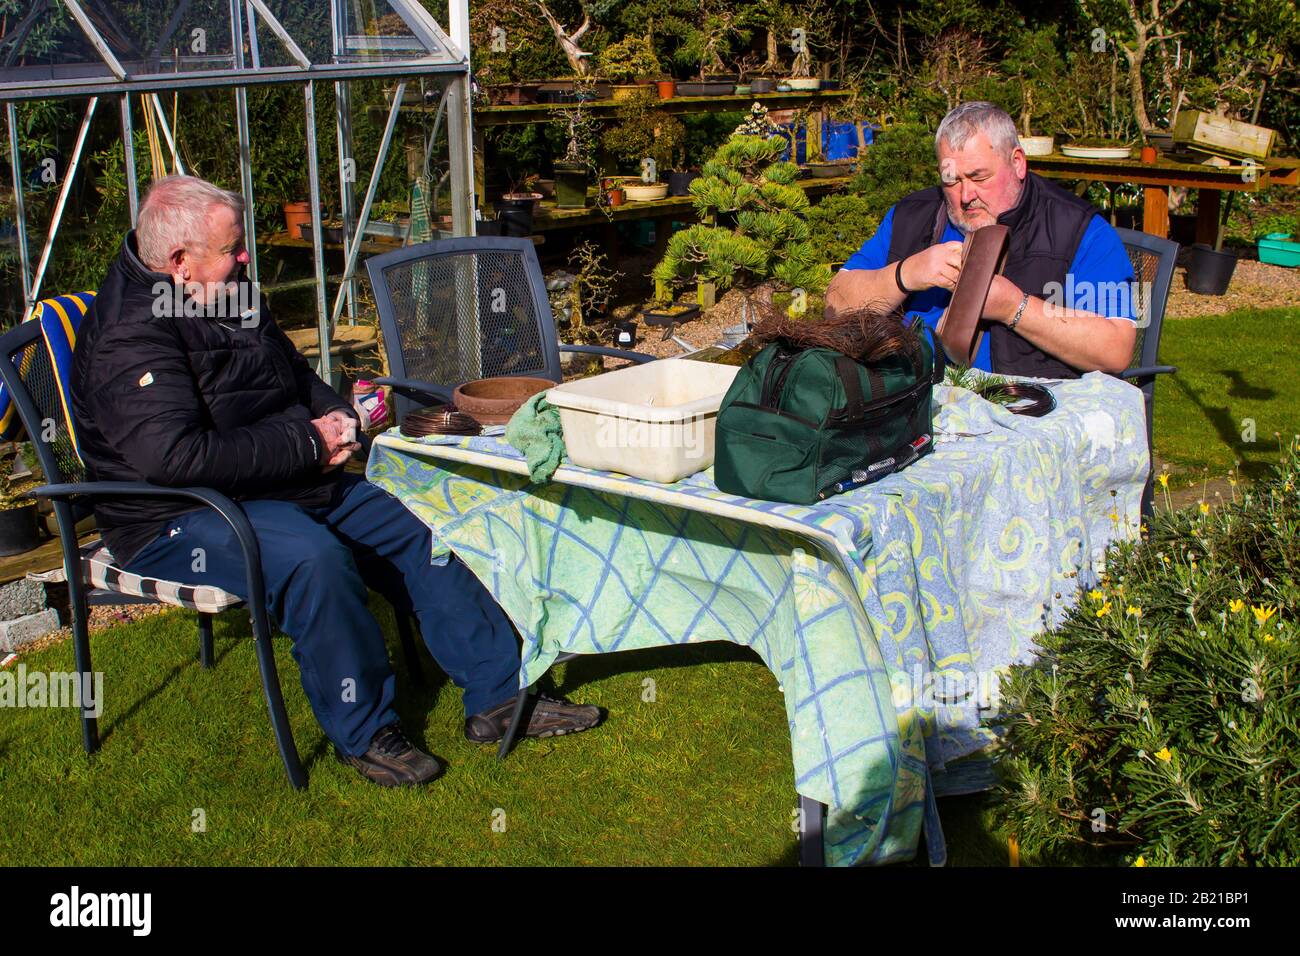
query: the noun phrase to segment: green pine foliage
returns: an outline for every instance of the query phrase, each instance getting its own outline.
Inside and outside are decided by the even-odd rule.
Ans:
[[[843,262],[853,255],[876,230],[879,224],[879,218],[871,212],[870,204],[865,198],[849,193],[839,193],[826,196],[808,210],[807,219],[813,243],[822,252],[827,260],[834,263]]]
[[[898,201],[913,192],[938,184],[938,172],[934,149],[934,129],[922,124],[902,123],[887,128],[879,133],[860,161],[858,173],[848,190],[866,200],[868,212],[879,219]]]
[[[1040,639],[1041,653],[1034,665],[1013,667],[1003,687],[1007,753],[997,814],[1027,853],[1041,860],[1189,866],[1300,864],[1300,644],[1295,614],[1300,598],[1300,446],[1293,442],[1273,476],[1221,506],[1212,510],[1205,504],[1153,516],[1145,541],[1112,548],[1101,586],[1085,595],[1065,621]]]
[[[784,139],[742,135],[730,137],[702,167],[702,176],[691,184],[692,201],[703,222],[672,235],[664,257],[654,270],[654,279],[663,288],[695,281],[715,282],[720,293],[736,286],[748,288],[773,278],[788,288],[802,288],[811,293],[823,293],[831,278],[822,253],[810,241],[811,234],[804,216],[809,207],[805,192],[795,184],[799,167],[778,159],[785,147]],[[734,226],[708,225],[721,215],[727,220],[734,218]]]

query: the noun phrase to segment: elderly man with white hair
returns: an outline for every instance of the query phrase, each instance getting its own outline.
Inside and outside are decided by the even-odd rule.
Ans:
[[[513,626],[463,563],[432,564],[431,533],[398,500],[341,467],[356,450],[357,419],[349,404],[314,373],[275,322],[245,276],[244,199],[195,177],[175,176],[158,180],[140,206],[137,229],[128,233],[77,339],[70,389],[81,454],[92,479],[212,487],[240,502],[258,538],[269,612],[292,642],[306,694],[339,759],[385,787],[425,783],[439,775],[439,761],[413,746],[401,730],[394,707],[394,680],[381,628],[367,608],[368,587],[381,592],[401,610],[413,612],[432,655],[464,693],[465,735],[478,743],[502,738],[516,698],[519,653]],[[133,573],[246,595],[242,553],[231,529],[215,512],[166,499],[106,500],[95,503],[97,523],[117,563]],[[599,709],[542,697],[533,707],[525,733],[553,737],[596,726]]]
[[[933,330],[948,304],[959,276],[964,237],[983,226],[999,223],[1010,227],[1010,243],[1002,274],[994,278],[982,315],[988,326],[974,366],[1000,373],[1053,378],[1077,378],[1083,371],[1120,371],[1128,366],[1136,336],[1131,264],[1117,233],[1087,202],[1029,171],[1013,120],[1001,109],[987,102],[967,102],[953,109],[942,121],[934,138],[941,185],[907,195],[886,213],[877,230],[834,278],[827,293],[827,310],[851,308],[871,303],[920,315]]]

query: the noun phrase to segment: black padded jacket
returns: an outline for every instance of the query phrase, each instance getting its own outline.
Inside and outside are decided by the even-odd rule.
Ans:
[[[320,436],[310,421],[338,408],[354,414],[349,404],[317,376],[271,317],[263,300],[255,317],[210,318],[163,291],[174,288],[170,276],[148,270],[137,256],[134,233],[129,233],[78,333],[71,379],[72,404],[82,459],[91,480],[144,481],[171,487],[209,487],[237,499],[275,498],[315,507],[327,503],[342,469],[324,472],[320,463]],[[146,544],[164,532],[170,519],[198,507],[179,499],[102,499],[95,502],[95,516],[106,543],[119,563],[126,563]]]

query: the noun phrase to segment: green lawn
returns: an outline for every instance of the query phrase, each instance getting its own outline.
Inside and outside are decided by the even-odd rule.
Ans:
[[[305,793],[289,791],[273,747],[245,617],[228,613],[217,624],[217,667],[199,670],[192,615],[172,612],[100,633],[93,640],[96,668],[105,672],[104,748],[92,758],[84,756],[73,711],[0,709],[0,784],[6,819],[0,838],[1,864],[699,864],[790,865],[797,857],[790,819],[795,800],[784,706],[776,682],[755,655],[731,645],[691,646],[584,659],[555,671],[559,691],[609,709],[609,721],[596,731],[556,741],[524,741],[503,765],[492,750],[463,740],[459,691],[448,683],[419,693],[399,670],[399,703],[411,735],[450,765],[445,777],[420,791],[388,791],[369,784],[335,762],[302,694],[286,638],[276,642],[288,707],[311,780]],[[1277,457],[1276,431],[1288,436],[1300,429],[1300,309],[1170,321],[1164,331],[1162,359],[1181,368],[1157,386],[1157,452],[1179,472],[1225,474],[1237,457],[1249,477]],[[952,864],[1005,865],[1007,843],[989,824],[986,796],[940,801]],[[73,670],[70,643],[21,658],[29,669]],[[1255,418],[1258,441],[1241,441],[1242,418]],[[206,833],[192,832],[195,809],[204,810]],[[386,603],[374,602],[394,642]],[[643,702],[647,679],[654,681],[655,702]],[[497,809],[504,811],[505,832],[491,826]]]
[[[90,759],[81,750],[76,714],[69,710],[0,710],[0,793],[4,794],[5,825],[0,833],[0,864],[393,864],[426,865],[567,864],[790,865],[797,859],[790,819],[795,802],[784,703],[770,672],[749,650],[722,644],[640,651],[576,661],[554,671],[559,691],[609,709],[608,723],[586,734],[549,741],[525,741],[500,765],[493,748],[471,744],[462,737],[460,691],[438,675],[438,688],[415,692],[399,667],[399,709],[414,738],[450,765],[443,778],[419,790],[390,791],[374,786],[335,762],[301,691],[287,638],[276,640],[287,705],[311,782],[304,793],[288,789],[269,730],[246,619],[233,611],[218,620],[215,669],[200,670],[192,615],[171,612],[99,633],[92,640],[95,668],[104,672],[103,749]],[[954,862],[1005,862],[1005,847],[984,833],[982,796],[943,802]],[[71,643],[22,657],[28,669],[73,670]],[[374,603],[396,649],[387,605]],[[206,833],[191,832],[195,809],[204,810]],[[493,831],[493,813],[504,810],[505,832]],[[654,703],[643,701],[647,679],[654,680]]]
[[[1162,376],[1157,384],[1155,407],[1155,450],[1174,474],[1199,478],[1206,468],[1210,478],[1224,477],[1239,459],[1243,476],[1253,479],[1267,473],[1281,452],[1277,432],[1287,441],[1300,430],[1300,308],[1263,311],[1243,310],[1225,315],[1172,320],[1164,324],[1160,354],[1162,362],[1179,367],[1177,375]],[[1247,440],[1250,420],[1254,422],[1254,441]]]

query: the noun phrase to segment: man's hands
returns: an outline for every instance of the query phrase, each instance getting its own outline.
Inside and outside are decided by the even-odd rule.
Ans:
[[[336,408],[323,417],[312,421],[321,437],[322,450],[321,464],[326,472],[342,465],[356,451],[360,449],[360,445],[356,440],[356,431],[357,421],[351,414]]]
[[[961,267],[963,244],[957,240],[933,245],[903,260],[900,276],[904,285],[910,291],[917,292],[936,287],[952,290],[957,283]]]

